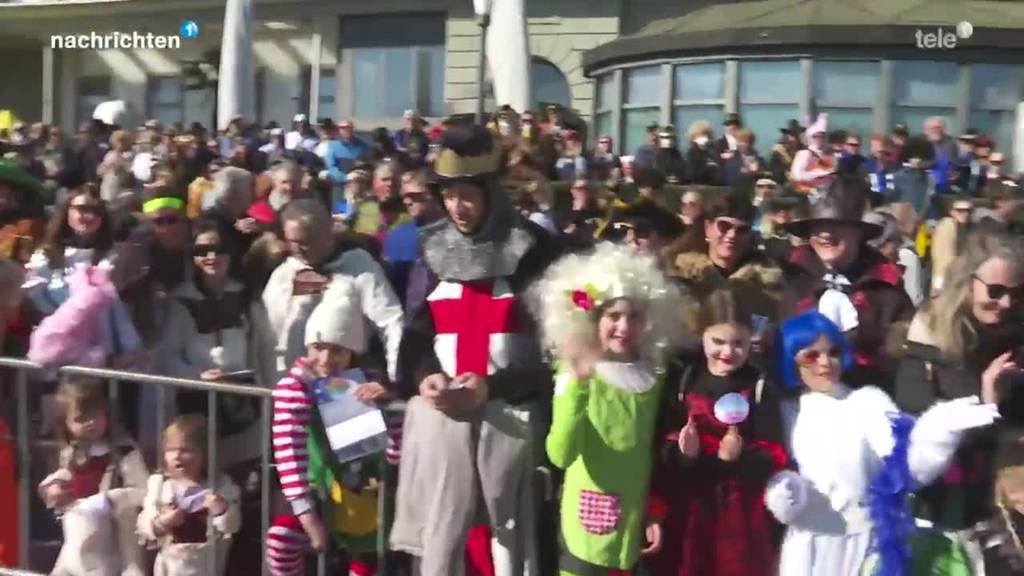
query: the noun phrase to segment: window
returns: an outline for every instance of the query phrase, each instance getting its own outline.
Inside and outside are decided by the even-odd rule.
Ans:
[[[103,102],[111,99],[111,76],[83,76],[78,79],[76,110],[76,124],[80,124],[91,119],[96,106]]]
[[[352,63],[349,77],[345,85],[350,86],[353,116],[369,118],[398,118],[407,109],[415,109],[427,116],[440,116],[444,114],[445,18],[444,14],[407,14],[399,15],[352,16],[343,19],[341,35],[342,49],[346,51],[345,58]]]
[[[879,93],[879,80],[881,66],[879,62],[837,61],[815,61],[813,65],[813,96],[817,112],[829,114],[829,130],[842,130],[854,133],[865,139],[870,136],[873,127],[874,105]]]
[[[741,63],[739,78],[740,112],[743,125],[755,134],[755,147],[761,155],[767,156],[776,139],[779,128],[784,127],[789,119],[798,118],[801,95],[801,67],[799,61],[752,61]]]
[[[1015,122],[1015,110],[1022,97],[1022,85],[1024,85],[1024,69],[1016,66],[989,64],[974,64],[971,68],[971,97],[969,121],[971,127],[995,140],[995,150],[1007,155],[1012,153]]]
[[[958,101],[959,72],[957,63],[951,62],[920,61],[895,61],[894,66],[894,84],[893,88],[894,104],[892,119],[893,123],[903,123],[912,134],[922,133],[923,121],[932,116],[941,117],[945,120],[948,134],[957,134],[960,129],[956,112]]]
[[[546,60],[534,57],[531,61],[531,83],[533,108],[539,110],[543,104],[560,104],[566,107],[571,107],[571,93],[566,77],[557,66]]]
[[[317,116],[334,118],[336,115],[335,98],[336,90],[336,73],[334,68],[321,68],[319,86],[318,109]],[[304,80],[301,93],[300,110],[304,110],[307,116],[311,113],[309,106],[310,102],[309,95],[312,67],[306,67],[304,75]]]
[[[625,103],[623,107],[624,137],[621,153],[626,154],[634,154],[637,149],[646,143],[646,127],[650,124],[659,122],[660,113],[660,103],[662,91],[662,75],[660,66],[651,66],[624,71],[625,91]]]
[[[149,77],[148,82],[147,114],[149,118],[158,120],[164,125],[183,121],[183,83],[179,76],[167,76],[165,77]]]
[[[612,108],[617,105],[617,99],[614,95],[614,79],[612,74],[606,74],[597,78],[595,87],[594,120],[594,139],[604,135],[614,136],[614,130],[612,124]],[[613,140],[613,150],[621,150],[620,143]]]
[[[724,119],[724,93],[725,75],[723,62],[677,65],[673,72],[673,123],[678,134],[677,145],[685,150],[689,145],[684,135],[692,123],[701,120],[709,121],[716,132]]]

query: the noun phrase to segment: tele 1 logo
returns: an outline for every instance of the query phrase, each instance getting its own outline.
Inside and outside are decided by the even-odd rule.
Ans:
[[[920,49],[939,49],[946,50],[955,49],[960,41],[968,39],[973,35],[973,27],[970,22],[963,21],[955,26],[955,32],[941,27],[933,31],[926,31],[919,29],[915,32],[916,46]]]

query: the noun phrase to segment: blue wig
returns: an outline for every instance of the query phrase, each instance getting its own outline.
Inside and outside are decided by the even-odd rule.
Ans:
[[[843,372],[852,365],[853,359],[850,345],[838,326],[825,316],[816,311],[809,311],[791,318],[782,323],[780,330],[778,366],[780,381],[785,388],[794,389],[801,387],[802,383],[795,365],[796,354],[801,350],[813,344],[821,335],[840,351],[841,367]]]

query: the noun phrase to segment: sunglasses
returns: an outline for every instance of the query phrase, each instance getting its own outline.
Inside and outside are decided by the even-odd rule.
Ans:
[[[735,231],[736,236],[741,236],[749,234],[752,230],[751,226],[749,224],[741,223],[735,223],[728,220],[719,219],[715,221],[715,226],[719,233],[723,236],[727,235],[731,231]]]
[[[102,213],[100,206],[92,204],[74,204],[69,207],[76,211],[84,214],[99,215]]]
[[[160,227],[164,227],[171,226],[178,224],[182,221],[181,217],[177,216],[162,216],[151,219],[151,222],[155,225]]]
[[[613,225],[613,229],[621,237],[625,237],[628,231],[632,230],[634,235],[638,239],[645,239],[649,238],[652,232],[650,226],[638,223],[637,224],[624,222],[618,222]]]
[[[220,255],[226,254],[227,252],[226,248],[221,243],[206,243],[202,244],[197,244],[193,246],[193,255],[197,257],[203,257],[211,254]]]
[[[409,193],[402,195],[402,201],[406,206],[425,202],[428,200],[428,194],[420,192],[421,193]]]
[[[801,365],[810,365],[817,364],[824,354],[830,360],[835,361],[840,358],[840,351],[836,348],[830,348],[828,351],[824,351],[813,349],[804,349],[798,352],[795,357],[796,362]]]
[[[999,284],[989,284],[976,275],[973,278],[984,285],[986,288],[988,298],[992,300],[999,300],[1004,296],[1009,295],[1012,300],[1019,301],[1024,299],[1024,285],[1020,285],[1012,287]]]

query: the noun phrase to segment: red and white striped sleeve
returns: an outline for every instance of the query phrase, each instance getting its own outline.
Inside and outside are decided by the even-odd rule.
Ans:
[[[307,472],[309,457],[307,447],[308,427],[313,406],[313,399],[309,389],[304,364],[300,358],[291,369],[275,386],[272,393],[273,402],[272,442],[274,459],[283,493],[297,517],[313,508]]]

